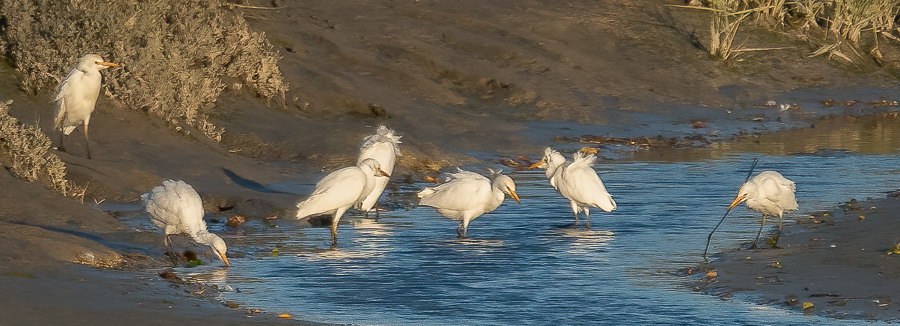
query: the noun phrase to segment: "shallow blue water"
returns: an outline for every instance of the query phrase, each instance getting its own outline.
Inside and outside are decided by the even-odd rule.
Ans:
[[[784,156],[737,155],[721,159],[679,163],[615,161],[595,165],[620,208],[612,213],[593,212],[591,229],[575,224],[568,205],[547,183],[542,171],[512,172],[523,205],[508,200],[500,208],[472,222],[467,240],[456,239],[455,222],[442,218],[427,206],[386,212],[377,220],[356,215],[345,216],[339,229],[339,245],[331,251],[328,228],[301,228],[291,221],[279,221],[276,229],[254,221],[235,231],[216,225],[232,249],[246,256],[232,259],[233,267],[226,270],[211,266],[180,271],[197,279],[228,287],[223,299],[272,312],[293,314],[294,318],[321,322],[386,325],[411,324],[445,325],[650,324],[772,324],[845,323],[779,308],[721,299],[689,290],[692,278],[674,275],[677,270],[700,263],[706,236],[733,197],[754,157],[761,158],[757,171],[776,169],[798,184],[797,198],[802,208],[791,216],[805,217],[804,212],[831,208],[841,201],[879,197],[900,183],[895,156],[832,151],[815,154]],[[759,216],[742,207],[733,212],[714,239],[710,252],[732,248],[754,238]],[[388,198],[407,198],[423,185],[409,185]]]

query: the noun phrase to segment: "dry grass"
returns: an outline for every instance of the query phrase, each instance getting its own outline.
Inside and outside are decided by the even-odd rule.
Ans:
[[[110,69],[105,72],[104,90],[108,96],[119,100],[130,108],[144,111],[163,118],[176,130],[198,130],[211,139],[219,141],[224,131],[208,121],[209,111],[225,87],[245,88],[266,99],[283,96],[288,87],[277,64],[281,57],[263,35],[252,32],[243,17],[220,0],[157,0],[135,1],[73,0],[5,0],[0,3],[0,38],[0,51],[9,56],[22,76],[22,86],[31,93],[53,88],[77,59],[86,53],[99,53],[106,59],[123,65],[122,69]]]
[[[41,130],[38,126],[29,126],[24,124],[8,114],[10,102],[0,102],[0,159],[8,168],[11,173],[17,177],[32,182],[41,182],[49,188],[58,193],[68,196],[83,198],[86,188],[77,185],[66,179],[66,169],[65,165],[58,156],[50,151],[52,145],[51,141]]]
[[[710,54],[719,59],[727,61],[736,58],[736,53],[759,49],[742,49],[734,43],[734,38],[743,22],[752,16],[754,24],[771,30],[786,33],[808,41],[815,47],[810,56],[827,55],[831,58],[838,58],[847,62],[857,62],[871,58],[880,62],[883,58],[881,47],[882,42],[900,42],[900,3],[895,0],[708,0],[708,7],[699,8],[712,11],[710,32],[711,38],[709,46]],[[867,34],[871,35],[869,39],[863,38]]]

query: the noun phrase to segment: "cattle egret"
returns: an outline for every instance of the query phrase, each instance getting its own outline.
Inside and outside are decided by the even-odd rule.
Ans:
[[[486,213],[493,211],[499,206],[507,194],[520,203],[519,198],[515,190],[516,186],[511,178],[493,170],[489,170],[493,182],[487,178],[477,173],[458,169],[458,172],[450,175],[450,180],[446,183],[433,187],[426,188],[418,193],[421,205],[434,207],[441,216],[460,221],[457,231],[459,237],[466,238],[468,225],[471,221]]]
[[[145,210],[150,214],[151,220],[156,226],[164,230],[165,238],[164,243],[171,253],[171,235],[184,234],[193,239],[196,243],[210,246],[215,254],[224,262],[226,266],[230,266],[226,253],[227,249],[225,242],[218,236],[208,232],[203,218],[204,212],[201,199],[197,192],[189,185],[182,181],[167,180],[141,197],[145,206]]]
[[[746,202],[747,208],[762,214],[761,225],[754,242],[752,248],[756,248],[759,237],[766,221],[766,216],[779,217],[778,230],[773,247],[776,247],[783,227],[783,213],[790,211],[798,210],[798,204],[795,197],[796,186],[794,182],[786,178],[776,171],[763,171],[748,181],[740,188],[736,197],[729,206],[728,211],[730,211],[742,202]]]
[[[545,151],[543,159],[530,167],[533,168],[544,168],[551,185],[564,197],[569,200],[576,222],[580,213],[583,212],[589,220],[591,206],[609,212],[617,209],[616,203],[606,189],[601,179],[592,166],[597,157],[592,154],[586,154],[580,151],[575,153],[572,162],[567,162],[562,154],[548,147]]]
[[[83,124],[83,130],[87,152],[87,159],[91,158],[89,142],[89,124],[100,90],[102,77],[99,71],[105,69],[118,66],[114,63],[104,61],[102,57],[96,54],[87,54],[80,59],[78,65],[70,71],[64,80],[60,83],[54,100],[56,104],[54,116],[54,127],[60,134],[59,149],[65,151],[64,141],[65,135],[69,135],[79,124]]]
[[[337,244],[337,227],[341,217],[349,209],[365,198],[375,185],[375,176],[389,177],[390,175],[381,169],[378,161],[371,159],[364,159],[356,166],[346,167],[333,172],[317,183],[314,191],[307,199],[297,204],[298,210],[295,218],[300,219],[319,214],[333,214],[331,229],[332,240],[333,244]]]
[[[361,147],[357,165],[366,159],[374,159],[379,163],[382,171],[389,175],[393,173],[396,157],[401,155],[398,146],[401,142],[400,139],[402,136],[396,135],[394,131],[382,125],[378,127],[376,133],[365,138]],[[368,213],[374,207],[389,181],[389,177],[380,176],[374,178],[374,185],[364,199],[357,204],[355,208]]]

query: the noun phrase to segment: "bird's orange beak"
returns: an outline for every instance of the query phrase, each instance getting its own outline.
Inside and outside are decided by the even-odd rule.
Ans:
[[[537,168],[542,165],[546,162],[546,160],[542,158],[541,160],[536,163],[532,164],[533,165],[528,166],[528,169],[532,169]]]
[[[516,200],[518,204],[521,204],[521,202],[519,197],[516,192],[510,189],[509,192],[512,197]]]
[[[214,250],[215,254],[224,262],[227,267],[230,267],[230,264],[227,257],[226,258],[225,254],[219,253],[220,252]]]
[[[742,202],[746,200],[747,199],[747,195],[739,195],[741,196],[737,196],[730,205],[728,209],[729,211],[731,210]]]
[[[115,63],[109,62],[97,62],[97,64],[105,66],[114,67],[118,67],[119,65]]]
[[[390,177],[390,174],[387,173],[379,168],[376,172],[376,176]]]

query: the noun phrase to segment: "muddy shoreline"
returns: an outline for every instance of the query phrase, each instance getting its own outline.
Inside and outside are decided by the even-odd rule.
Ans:
[[[701,266],[694,272],[701,277],[694,285],[696,290],[728,300],[743,300],[804,313],[821,315],[841,319],[878,320],[892,322],[900,321],[900,305],[897,294],[900,290],[900,258],[892,249],[900,240],[895,230],[900,226],[900,193],[894,191],[885,198],[847,202],[835,208],[810,214],[796,214],[795,223],[787,225],[779,242],[780,249],[748,249],[750,244],[713,255],[710,264]]]
[[[900,84],[889,72],[852,69],[800,53],[758,53],[748,57],[750,64],[734,68],[711,61],[706,53],[692,44],[693,31],[709,24],[700,13],[667,9],[661,2],[632,0],[615,2],[577,1],[566,7],[528,1],[528,10],[509,13],[519,2],[468,2],[320,1],[286,4],[276,10],[245,10],[251,27],[264,33],[284,57],[279,63],[292,90],[283,101],[264,101],[237,86],[222,93],[209,117],[226,130],[221,143],[170,129],[164,121],[102,95],[91,122],[93,161],[84,158],[82,138],[70,137],[66,143],[71,152],[58,152],[74,182],[88,187],[82,200],[67,198],[0,172],[0,201],[13,204],[0,205],[0,277],[0,313],[16,324],[46,324],[65,320],[72,324],[147,323],[253,324],[292,323],[261,307],[228,308],[191,284],[172,284],[154,272],[166,266],[160,234],[133,231],[97,206],[105,202],[135,202],[139,195],[166,179],[182,179],[193,185],[202,195],[207,212],[220,216],[243,215],[249,218],[284,217],[303,194],[282,193],[267,186],[280,182],[311,183],[328,171],[354,162],[359,141],[379,124],[387,124],[405,136],[396,180],[412,180],[454,165],[498,163],[525,154],[535,160],[545,145],[596,146],[612,159],[657,160],[699,159],[747,149],[746,143],[783,143],[786,138],[802,138],[790,130],[807,129],[812,122],[824,129],[837,128],[844,120],[817,120],[824,115],[869,115],[892,109],[865,104],[896,94]],[[16,71],[5,65],[0,70],[0,100],[14,99],[11,115],[52,135],[51,89],[34,94],[22,92]],[[849,145],[838,135],[821,141],[814,139],[772,152],[781,155]],[[759,107],[771,99],[786,103],[800,100],[802,109],[783,113],[773,106]],[[658,136],[659,145],[648,149],[628,143]],[[861,104],[829,106],[822,102],[829,98]],[[886,117],[861,117],[875,124]],[[805,88],[817,90],[806,94],[790,93]],[[858,128],[856,137],[865,137],[868,129]],[[248,309],[264,310],[247,318]],[[862,152],[883,149],[847,148]],[[723,281],[728,267],[720,267]]]

